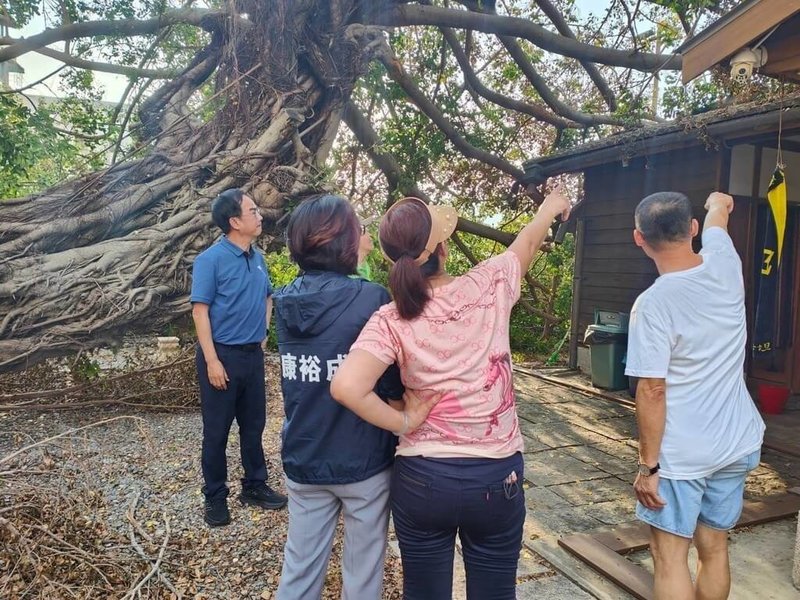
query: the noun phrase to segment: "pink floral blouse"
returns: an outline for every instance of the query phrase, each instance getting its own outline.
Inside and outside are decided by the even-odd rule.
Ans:
[[[401,436],[397,454],[433,457],[473,457],[504,458],[524,449],[515,407],[509,340],[509,320],[511,309],[520,296],[520,263],[515,253],[508,251],[483,262],[445,286],[434,289],[433,296],[420,316],[410,321],[401,320],[394,302],[383,306],[372,316],[351,348],[365,350],[386,364],[397,362],[405,387],[424,398],[443,391],[443,397],[420,427],[408,435]]]

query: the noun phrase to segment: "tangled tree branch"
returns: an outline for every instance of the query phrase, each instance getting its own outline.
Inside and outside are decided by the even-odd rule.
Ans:
[[[443,34],[465,76],[467,83],[479,94],[490,101],[505,108],[529,115],[539,120],[561,128],[572,127],[580,127],[578,123],[550,113],[546,108],[511,98],[487,88],[480,80],[470,64],[466,53],[461,47],[453,29],[448,28],[440,28]]]
[[[136,538],[137,533],[143,536],[147,541],[152,542],[150,536],[144,532],[135,515],[137,506],[141,492],[138,489],[126,514],[126,518],[129,523],[129,538],[132,546],[140,557],[152,566],[146,575],[133,584],[123,598],[125,600],[139,597],[141,589],[154,575],[179,599],[183,595],[178,591],[169,579],[160,568],[171,534],[169,518],[165,511],[162,515],[165,531],[155,560],[150,557]]]
[[[0,50],[0,63],[17,58],[31,51],[36,51],[56,42],[86,37],[105,36],[127,36],[153,34],[166,27],[177,24],[194,25],[213,32],[227,21],[235,20],[240,27],[251,27],[250,21],[235,17],[224,11],[194,8],[189,8],[165,12],[157,18],[142,20],[137,19],[119,20],[100,20],[66,24],[61,27],[48,29],[42,33],[24,39],[0,38],[0,44],[7,47]]]
[[[630,52],[601,47],[582,43],[573,39],[554,34],[541,26],[522,18],[483,14],[467,11],[429,6],[407,5],[397,5],[389,11],[374,13],[370,16],[371,23],[387,26],[427,25],[438,27],[446,26],[461,29],[468,29],[501,35],[523,38],[548,51],[581,60],[645,71],[659,70],[663,69],[674,70],[680,69],[681,59],[679,55],[667,56],[643,52]]]
[[[617,110],[617,101],[614,93],[610,88],[606,80],[599,71],[594,63],[583,60],[579,60],[580,64],[585,70],[600,92],[608,107],[612,112]],[[536,0],[536,3],[548,17],[562,36],[572,39],[577,39],[562,13],[548,0]]]
[[[35,50],[38,53],[61,62],[69,66],[93,71],[110,73],[123,75],[132,78],[144,77],[154,79],[169,79],[176,75],[175,71],[160,69],[156,70],[152,69],[147,69],[86,60],[64,52],[60,52],[47,47],[42,47]]]
[[[377,146],[378,136],[356,106],[352,102],[347,105],[344,115],[345,121],[375,164],[383,173],[389,183],[391,189],[400,191],[404,195],[410,195],[420,198],[427,202],[431,201],[429,195],[422,190],[415,184],[408,185],[404,184],[400,176],[402,171],[395,157],[390,154],[378,151]],[[477,223],[459,216],[457,230],[472,234],[509,246],[513,243],[516,236],[510,233],[501,231],[486,225]]]
[[[377,168],[382,172],[388,183],[390,195],[397,191],[404,195],[417,197],[430,203],[430,197],[414,183],[408,184],[402,178],[403,170],[393,155],[381,151],[379,138],[369,122],[353,102],[349,101],[346,105],[343,114],[343,119],[347,125]]]
[[[405,184],[400,175],[402,170],[394,156],[379,151],[377,145],[378,136],[356,106],[351,102],[347,105],[344,115],[345,121],[375,164],[383,173],[389,183],[390,189],[399,191],[401,194],[415,196],[427,202],[431,201],[429,195],[422,190],[415,184]],[[457,229],[468,233],[472,233],[481,237],[502,243],[507,246],[513,242],[514,235],[459,217]]]
[[[524,174],[522,170],[516,167],[506,160],[487,151],[477,148],[468,142],[455,128],[436,105],[430,101],[406,73],[401,65],[392,54],[390,49],[387,45],[377,55],[389,74],[400,86],[421,111],[439,128],[455,147],[459,149],[465,156],[479,160],[500,170],[510,175],[517,180],[521,180]]]
[[[76,436],[94,428],[131,420],[139,426],[138,433],[146,440],[146,434],[138,417],[123,416],[98,421],[39,440],[0,459],[0,465],[17,465],[0,473],[6,486],[0,504],[0,596],[11,598],[34,596],[51,598],[62,597],[124,597],[163,597],[159,592],[167,591],[180,598],[181,594],[162,570],[168,545],[173,553],[182,543],[172,543],[169,518],[163,516],[164,533],[158,543],[138,527],[141,541],[132,533],[132,550],[126,548],[124,537],[103,518],[109,504],[81,472],[90,471],[82,464],[81,453],[73,450]],[[152,594],[139,594],[146,585]],[[129,429],[125,429],[124,436],[136,435]],[[106,444],[109,439],[109,431],[103,436]],[[135,504],[131,509],[135,522]],[[164,590],[154,589],[160,584]]]

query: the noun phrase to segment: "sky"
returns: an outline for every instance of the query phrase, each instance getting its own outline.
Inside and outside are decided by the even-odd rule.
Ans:
[[[16,87],[32,83],[46,76],[57,69],[62,63],[53,59],[31,52],[17,59],[18,63],[24,68],[25,73],[21,75],[11,74],[11,86]],[[104,88],[103,100],[114,102],[118,101],[128,83],[127,77],[104,73],[96,73],[97,80]],[[576,0],[576,5],[582,15],[603,13],[608,6],[609,0]],[[10,35],[15,38],[31,36],[41,32],[45,25],[43,18],[38,17],[22,30],[11,30]],[[58,75],[47,79],[43,84],[31,89],[32,93],[61,96],[58,85]],[[63,51],[63,43],[53,44],[52,48]]]
[[[31,52],[16,59],[20,66],[24,69],[25,73],[20,75],[12,74],[10,82],[12,87],[18,87],[32,83],[45,77],[60,67],[64,63],[34,52]],[[103,100],[115,102],[119,100],[128,82],[127,78],[119,75],[104,73],[96,73],[96,79],[104,86],[104,93]],[[59,90],[59,79],[57,75],[46,79],[43,83],[31,89],[31,93],[53,96],[62,96],[63,92]],[[9,33],[14,37],[27,37],[43,32],[43,23],[42,19],[38,19],[21,30],[13,30]],[[64,43],[50,45],[54,49],[63,51]]]

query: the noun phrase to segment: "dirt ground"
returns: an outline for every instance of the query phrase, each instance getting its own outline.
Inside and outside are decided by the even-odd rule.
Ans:
[[[265,511],[240,505],[236,499],[241,473],[236,425],[231,432],[228,453],[232,525],[211,530],[203,523],[199,460],[202,425],[197,407],[159,412],[124,406],[94,406],[58,411],[0,410],[0,598],[100,598],[136,596],[136,585],[142,598],[273,598],[280,576],[288,518],[288,511]],[[279,452],[279,435],[283,412],[279,390],[279,367],[276,356],[268,358],[268,425],[263,438],[272,487],[284,490]],[[341,526],[333,547],[323,599],[340,598]],[[401,598],[401,570],[398,558],[389,554],[386,562],[384,599]],[[31,448],[7,460],[14,452],[41,440],[101,421],[105,422]],[[3,394],[12,387],[6,378]]]
[[[280,576],[288,518],[287,511],[265,511],[241,506],[236,499],[242,473],[236,424],[230,436],[228,454],[232,525],[210,530],[202,520],[200,445],[202,431],[192,358],[181,358],[170,369],[154,371],[141,379],[119,378],[119,369],[134,364],[146,369],[155,358],[146,352],[142,355],[97,354],[101,384],[82,387],[95,368],[93,359],[69,368],[58,362],[17,374],[0,375],[0,599],[46,598],[274,598]],[[530,377],[516,377],[519,410],[526,424],[526,470],[537,485],[525,491],[530,497],[529,520],[556,536],[562,529],[577,531],[579,513],[600,516],[600,504],[581,505],[579,490],[596,488],[600,477],[624,487],[624,500],[606,502],[616,511],[605,516],[621,522],[630,509],[630,434],[632,414],[628,408],[578,394]],[[539,556],[527,550],[520,561],[518,595],[522,598],[567,598],[590,597]],[[750,499],[780,493],[800,484],[800,462],[773,451],[764,451],[760,467],[748,478],[746,494]],[[282,417],[278,356],[267,355],[268,422],[263,441],[273,488],[284,489],[279,452]],[[391,532],[384,574],[384,599],[401,598],[402,570]],[[341,527],[334,543],[323,599],[340,598]],[[455,597],[463,597],[463,569],[457,569]],[[564,514],[559,507],[570,499],[578,503]],[[749,548],[747,534],[740,534],[740,547]],[[766,529],[765,539],[777,538]],[[30,395],[32,390],[54,390]]]

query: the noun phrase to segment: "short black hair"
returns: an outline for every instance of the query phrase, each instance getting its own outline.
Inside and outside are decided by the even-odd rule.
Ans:
[[[231,228],[230,223],[230,218],[241,217],[241,205],[245,194],[241,189],[233,188],[220,193],[213,201],[211,206],[212,218],[215,224],[222,230],[224,234],[228,234]]]
[[[642,199],[635,210],[635,226],[650,246],[659,249],[663,244],[685,240],[691,236],[692,209],[691,204],[687,196],[679,192],[667,191],[654,193]]]
[[[303,271],[316,270],[331,271],[347,275],[355,273],[358,260],[358,246],[361,233],[359,220],[353,208],[345,198],[329,194],[321,194],[305,200],[295,208],[291,215],[286,232],[287,243],[291,257]]]

